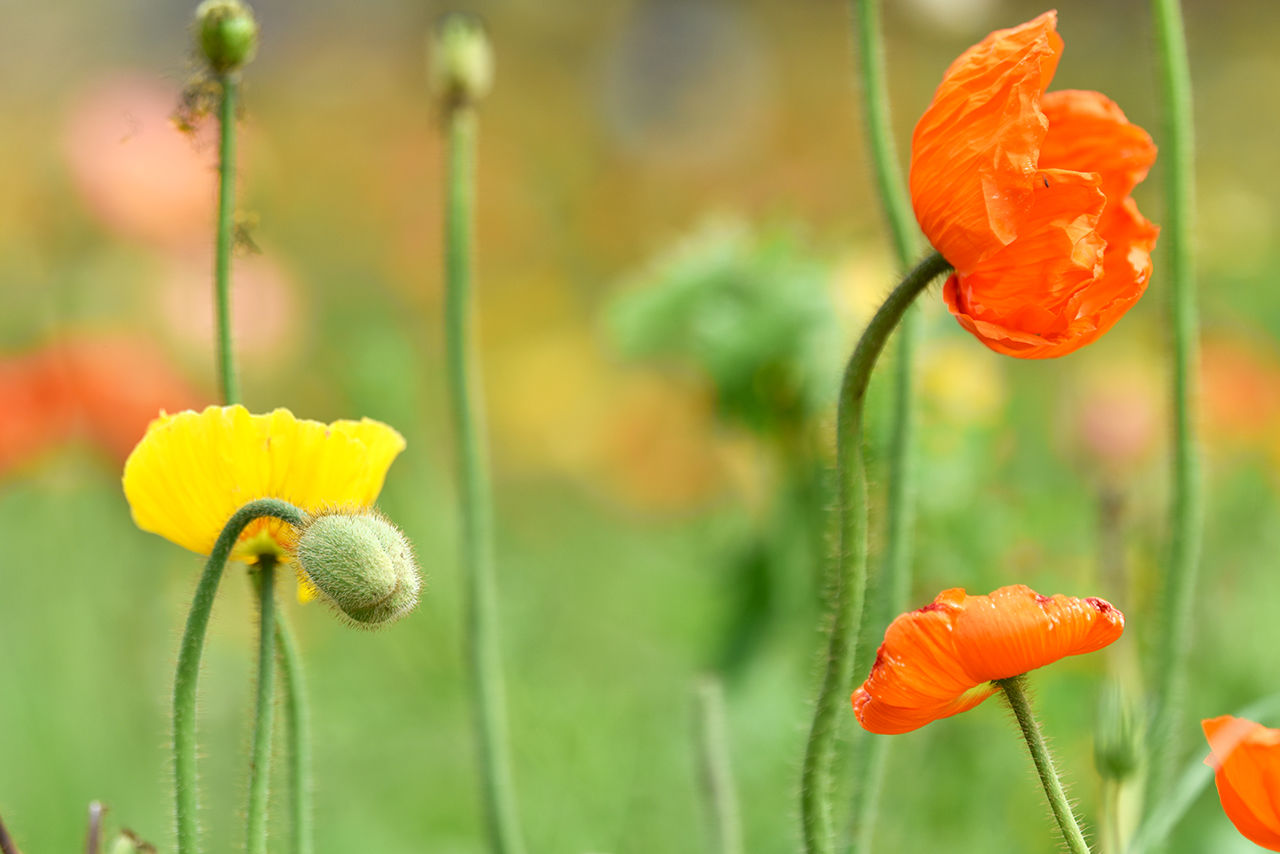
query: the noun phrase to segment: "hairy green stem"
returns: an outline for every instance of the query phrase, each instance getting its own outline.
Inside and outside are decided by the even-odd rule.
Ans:
[[[480,764],[482,792],[490,849],[497,854],[522,854],[524,846],[520,830],[508,752],[508,736],[497,615],[497,600],[493,534],[493,511],[486,442],[480,400],[473,390],[480,387],[479,372],[474,356],[471,285],[472,227],[474,203],[474,156],[477,128],[476,112],[468,104],[452,104],[446,111],[448,146],[445,230],[445,327],[447,368],[457,449],[462,561],[467,602],[466,636]]]
[[[864,399],[875,362],[909,306],[928,285],[951,268],[946,260],[934,252],[907,274],[871,320],[846,366],[838,403],[837,428],[837,456],[839,548],[830,587],[835,602],[824,674],[805,751],[802,770],[801,811],[803,837],[807,854],[832,854],[836,848],[832,811],[835,748],[839,726],[839,709],[848,702],[866,592],[866,538],[867,516],[866,485],[861,448]]]
[[[306,696],[303,667],[297,645],[284,613],[280,612],[276,621],[276,643],[279,656],[279,668],[285,694],[285,722],[288,750],[288,775],[290,791],[291,839],[291,854],[314,854],[314,834],[311,775],[310,724],[310,712]]]
[[[228,72],[219,76],[222,92],[219,110],[220,135],[219,156],[219,185],[214,266],[214,277],[218,376],[224,402],[228,404],[237,402],[240,396],[232,343],[230,296],[230,273],[234,236],[235,188],[237,167],[236,162],[236,106],[238,83],[238,72]]]
[[[261,517],[276,517],[295,527],[303,525],[308,517],[304,512],[290,503],[275,499],[258,499],[247,504],[234,513],[216,541],[198,583],[180,647],[175,677],[173,707],[175,791],[175,812],[179,854],[196,854],[199,850],[197,813],[198,803],[196,764],[195,710],[199,670],[205,637],[217,590],[228,559],[241,533],[250,522]]]
[[[1051,756],[1029,702],[1025,689],[1025,676],[1019,676],[998,681],[1014,714],[1027,745],[1052,811],[1069,850],[1074,854],[1089,854],[1089,849],[1063,789]]]
[[[703,783],[719,854],[744,854],[743,839],[740,811],[731,763],[722,683],[713,677],[706,677],[697,684],[696,693],[698,717],[697,731]]]
[[[1147,742],[1152,748],[1148,781],[1147,810],[1153,809],[1163,800],[1179,758],[1184,703],[1188,685],[1187,660],[1194,629],[1192,611],[1201,550],[1203,513],[1200,459],[1194,414],[1198,367],[1198,326],[1193,249],[1194,237],[1194,147],[1191,84],[1181,12],[1178,0],[1153,0],[1162,82],[1162,94],[1165,120],[1163,148],[1166,200],[1166,222],[1161,236],[1171,285],[1172,376],[1172,468],[1173,492],[1169,517],[1170,559],[1166,572],[1156,658],[1151,672],[1156,676],[1151,732]]]
[[[274,714],[275,674],[275,645],[276,641],[274,588],[275,570],[275,557],[263,557],[259,561],[253,574],[259,607],[259,636],[258,677],[250,767],[246,846],[247,854],[266,854],[267,850],[271,742]]]
[[[886,527],[879,599],[867,627],[872,630],[880,629],[905,607],[911,584],[911,537],[914,520],[914,357],[920,324],[915,310],[908,310],[901,321],[893,369],[892,412],[887,464]],[[880,0],[852,0],[858,71],[862,82],[863,117],[877,192],[887,222],[897,264],[905,270],[916,251],[918,231],[900,166],[891,124],[880,14]],[[853,808],[854,852],[871,852],[875,825],[890,739],[877,738],[866,741]]]
[[[0,854],[20,854],[20,852],[6,828],[2,819],[0,819]]]

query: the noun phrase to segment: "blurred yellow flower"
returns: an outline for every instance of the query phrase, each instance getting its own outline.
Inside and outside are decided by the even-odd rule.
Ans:
[[[265,415],[252,415],[241,405],[159,415],[124,464],[123,487],[135,523],[140,529],[160,535],[196,553],[208,555],[227,521],[242,505],[260,498],[281,498],[312,514],[325,509],[370,507],[379,493],[392,460],[406,447],[403,437],[389,426],[369,419],[328,424],[298,419],[284,408]],[[261,518],[247,526],[231,556],[250,564],[267,555],[287,561],[292,531],[279,519]]]

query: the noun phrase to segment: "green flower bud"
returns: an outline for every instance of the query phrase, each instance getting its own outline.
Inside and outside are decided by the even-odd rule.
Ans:
[[[296,557],[301,571],[327,601],[342,614],[358,625],[372,628],[395,621],[409,613],[417,604],[421,587],[421,577],[409,541],[397,528],[379,514],[370,512],[346,513],[339,512],[316,516],[298,535]]]
[[[1139,768],[1143,750],[1143,734],[1142,725],[1131,696],[1123,683],[1113,678],[1104,685],[1099,699],[1095,732],[1094,757],[1099,775],[1105,780],[1123,781],[1133,776]]]
[[[491,87],[493,75],[493,59],[490,44],[483,24],[475,17],[459,13],[451,13],[440,19],[429,41],[428,52],[428,71],[433,90],[447,108],[473,104],[485,95]]]
[[[148,842],[143,841],[131,831],[123,830],[115,839],[107,850],[109,854],[156,854],[156,848]]]
[[[252,59],[256,53],[258,34],[258,26],[250,8],[238,0],[205,0],[197,7],[196,14],[198,41],[201,52],[215,73],[220,74],[236,70]]]

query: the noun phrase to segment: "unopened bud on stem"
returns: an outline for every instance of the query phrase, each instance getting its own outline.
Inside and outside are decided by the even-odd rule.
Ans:
[[[205,0],[197,8],[196,15],[198,44],[202,55],[215,73],[220,75],[237,70],[253,58],[257,48],[258,26],[250,8],[239,0]]]
[[[493,59],[489,41],[483,25],[476,17],[459,13],[451,13],[442,18],[437,24],[428,44],[428,64],[430,80],[433,90],[446,108],[472,105],[486,94],[492,85],[493,71]]]
[[[301,571],[325,600],[353,622],[371,628],[392,622],[408,614],[417,604],[421,586],[421,577],[408,540],[397,528],[380,515],[368,511],[353,514],[335,513],[316,516],[299,534],[295,554]]]

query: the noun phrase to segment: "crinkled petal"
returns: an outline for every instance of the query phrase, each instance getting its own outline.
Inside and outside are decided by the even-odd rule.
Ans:
[[[1021,234],[1021,218],[1033,202],[1040,147],[1049,125],[1039,106],[1040,99],[1054,73],[1063,45],[1056,31],[1056,12],[1047,12],[1034,20],[1011,29],[994,32],[951,64],[913,134],[910,186],[916,216],[929,240],[957,270],[966,271]]]
[[[1205,762],[1215,768],[1216,782],[1223,808],[1234,825],[1246,838],[1270,850],[1280,850],[1280,730],[1270,729],[1253,722],[1228,716],[1201,721],[1202,727],[1211,749],[1211,755]]]

